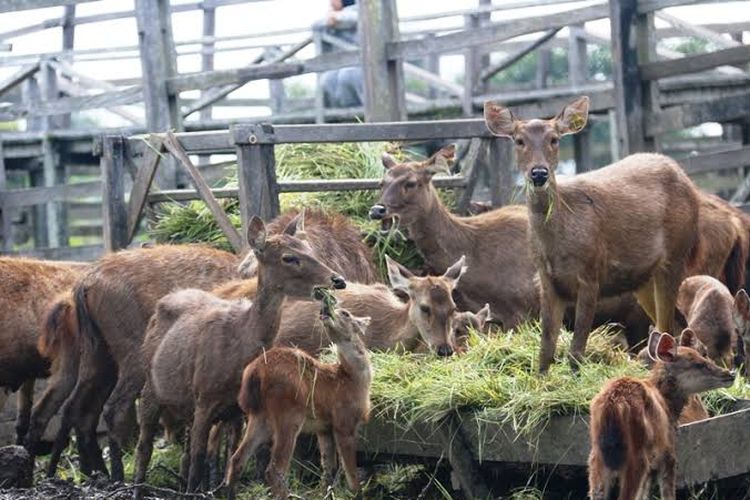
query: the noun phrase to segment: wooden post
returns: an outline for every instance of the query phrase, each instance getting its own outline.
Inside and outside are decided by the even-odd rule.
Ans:
[[[41,93],[38,80],[36,76],[31,76],[24,81],[22,89],[23,98],[23,102],[26,107],[33,108],[38,106],[41,99]],[[37,116],[27,118],[26,131],[37,131],[41,130],[42,122],[42,118]]]
[[[67,233],[63,219],[62,202],[50,202],[45,205],[46,215],[46,230],[47,234],[45,246],[56,248],[63,246],[67,246]],[[53,140],[48,137],[44,137],[42,141],[42,147],[43,159],[42,163],[43,179],[43,185],[46,187],[52,187],[58,184],[61,177],[64,183],[64,168],[61,176],[59,164],[59,155],[56,150]]]
[[[616,111],[612,109],[610,109],[607,114],[608,118],[610,137],[609,135],[610,145],[610,150],[611,162],[617,161],[621,158],[619,146],[620,147],[618,128],[618,123]]]
[[[64,51],[71,51],[74,49],[75,29],[75,11],[76,7],[74,3],[73,5],[66,5],[65,8],[62,23],[62,47]],[[59,123],[61,128],[70,128],[71,124],[71,114],[67,113],[59,117]],[[71,55],[68,62],[72,64],[73,62]]]
[[[654,23],[654,12],[636,16],[636,28],[637,50],[638,63],[643,64],[648,62],[657,60],[656,47],[658,42]],[[643,117],[645,119],[650,115],[658,115],[660,111],[660,99],[658,82],[654,80],[649,81],[642,81]],[[651,137],[644,135],[644,140],[643,146],[645,150],[654,151],[661,151],[661,145],[658,137]]]
[[[472,451],[472,445],[461,430],[461,424],[459,418],[453,413],[445,417],[445,418],[435,433],[447,456],[453,472],[457,478],[464,498],[476,499],[490,498],[490,492],[476,463]]]
[[[610,0],[609,4],[610,8],[613,77],[615,89],[615,101],[619,154],[624,156],[643,150],[645,146],[644,133],[643,96],[638,59],[636,32],[637,12],[637,0]]]
[[[243,235],[252,216],[257,215],[265,220],[269,220],[278,215],[280,210],[279,205],[278,187],[276,182],[274,146],[266,139],[273,136],[273,127],[269,124],[254,124],[256,125],[232,127],[232,133],[237,152],[240,213],[243,231]]]
[[[536,86],[537,89],[545,89],[548,85],[548,80],[551,61],[551,52],[549,48],[541,47],[537,52],[537,63]]]
[[[512,201],[514,184],[513,181],[514,157],[512,149],[512,141],[500,138],[489,139],[488,158],[489,186],[492,206],[495,207],[506,205]]]
[[[2,246],[1,250],[5,252],[13,251],[12,209],[3,205],[2,202],[2,192],[8,188],[7,179],[7,174],[3,146],[3,142],[0,138],[0,224],[2,224],[0,236],[2,237]]]
[[[315,123],[325,123],[325,103],[322,73],[316,73],[316,83],[314,100],[315,114]],[[313,30],[313,42],[316,55],[321,55],[324,51],[324,45],[322,37],[323,34],[321,30]]]
[[[440,74],[440,55],[437,53],[432,53],[427,55],[425,64],[425,68],[431,73],[438,75]],[[428,95],[429,99],[436,99],[440,96],[440,92],[436,87],[431,85],[428,91]],[[424,38],[433,38],[436,36],[432,33],[428,33]]]
[[[136,0],[135,4],[138,29],[144,100],[146,111],[146,122],[148,131],[163,132],[167,130],[183,130],[177,95],[170,93],[167,84],[167,78],[176,75],[176,55],[172,33],[169,0]],[[157,183],[163,189],[171,189],[177,187],[178,181],[176,164],[174,158],[162,163],[157,173]]]
[[[124,179],[127,171],[125,165],[125,154],[126,140],[121,136],[103,136],[102,141],[102,154],[100,161],[102,180],[103,239],[105,251],[112,252],[128,247],[128,209],[125,199]]]
[[[364,83],[365,118],[367,122],[390,121],[404,121],[406,117],[403,64],[403,60],[388,60],[386,50],[387,42],[399,40],[398,18],[395,0],[364,0],[359,5],[359,25]]]
[[[574,89],[587,83],[588,79],[588,64],[586,39],[582,36],[583,26],[572,26],[568,28],[570,32],[569,39],[568,54],[569,80],[571,85]],[[591,137],[591,124],[577,134],[573,135],[574,153],[574,157],[577,173],[584,172],[592,170],[592,163],[590,147]]]
[[[208,6],[204,6],[202,10],[203,16],[203,27],[202,32],[204,38],[211,38],[215,36],[215,7]],[[204,41],[202,45],[201,64],[201,71],[210,71],[214,69],[214,51],[215,43],[212,41]],[[202,122],[211,120],[212,116],[212,106],[209,105],[201,109],[199,113],[199,120]],[[202,165],[210,163],[210,155],[198,155],[198,165]],[[202,90],[200,97],[204,98],[209,92]]]
[[[467,117],[473,116],[474,112],[473,100],[474,90],[478,83],[480,70],[480,57],[478,48],[476,46],[468,48],[464,52],[464,94],[462,100],[463,115]],[[480,26],[480,20],[477,14],[468,14],[464,16],[464,25],[467,30],[474,30]]]

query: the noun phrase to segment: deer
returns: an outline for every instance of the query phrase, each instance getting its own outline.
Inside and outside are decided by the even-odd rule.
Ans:
[[[745,355],[743,335],[750,329],[750,299],[744,289],[741,289],[733,296],[722,282],[710,276],[699,275],[686,278],[680,286],[677,299],[677,308],[685,319],[689,327],[705,347],[707,357],[718,364],[731,367],[738,367],[743,364]]]
[[[255,260],[250,251],[247,261],[229,253],[202,246],[156,245],[122,252],[105,257],[78,285],[79,293],[74,297],[78,316],[84,319],[79,327],[84,338],[93,340],[83,344],[86,351],[84,365],[77,388],[63,409],[63,426],[58,434],[47,474],[54,475],[59,457],[67,442],[67,435],[73,422],[83,422],[84,415],[88,415],[88,427],[94,431],[106,400],[107,409],[104,415],[110,446],[111,477],[116,480],[123,480],[122,449],[127,443],[132,427],[126,415],[142,389],[147,377],[145,365],[140,354],[146,328],[159,300],[171,291],[190,287],[211,290],[223,285],[240,287],[255,286]],[[341,274],[351,272],[354,279],[370,283],[377,274],[368,247],[360,241],[359,231],[343,216],[318,210],[307,210],[303,220],[308,220],[307,229],[316,255]],[[291,219],[300,214],[295,211],[283,214],[268,224],[268,234],[282,233]],[[92,444],[92,454],[100,456],[92,461],[95,470],[107,473],[100,451]],[[236,266],[244,262],[242,270]],[[103,400],[99,403],[93,394]]]
[[[415,351],[423,344],[441,356],[451,356],[455,349],[452,330],[456,308],[452,295],[466,269],[463,256],[451,265],[442,276],[417,277],[386,255],[386,266],[393,292],[384,285],[365,285],[349,282],[346,289],[335,292],[335,298],[342,307],[359,316],[370,316],[372,320],[364,340],[366,347],[372,350],[387,350],[399,347],[407,351]],[[284,308],[278,336],[274,345],[297,347],[314,356],[331,343],[325,335],[327,330],[320,321],[316,303],[308,302],[289,302]],[[400,299],[393,291],[400,291],[408,297],[407,303]]]
[[[268,235],[264,223],[256,216],[249,222],[247,239],[257,266],[257,294],[254,301],[221,299],[207,291],[192,289],[177,291],[160,300],[154,317],[150,323],[142,349],[143,358],[149,361],[149,380],[141,394],[139,440],[136,450],[136,484],[144,480],[153,439],[153,430],[156,426],[161,408],[175,408],[193,415],[189,432],[190,464],[187,485],[189,491],[197,491],[203,478],[207,444],[211,426],[218,421],[230,418],[234,413],[243,369],[247,364],[272,346],[278,332],[283,303],[286,297],[308,299],[316,288],[346,288],[346,280],[315,257],[312,246],[305,239],[300,215],[292,219],[281,234]]]
[[[468,348],[468,342],[471,331],[480,332],[484,332],[485,326],[491,318],[491,312],[489,304],[485,304],[480,310],[475,313],[470,311],[466,311],[455,313],[453,321],[453,342],[457,353],[464,353]]]
[[[3,406],[8,393],[18,391],[17,402],[17,416],[15,424],[16,444],[27,444],[31,420],[35,379],[52,377],[53,382],[64,372],[68,364],[77,360],[77,347],[70,349],[48,346],[42,341],[46,326],[45,315],[48,307],[59,300],[57,296],[69,292],[75,281],[86,268],[87,263],[69,262],[55,262],[13,257],[0,257],[0,346],[0,410]],[[37,405],[44,407],[59,393],[53,383],[48,386]]]
[[[440,150],[425,161],[399,162],[386,153],[382,158],[385,174],[382,180],[380,200],[370,210],[369,215],[372,220],[390,221],[395,218],[408,232],[428,266],[435,273],[442,273],[464,254],[468,269],[456,291],[458,304],[461,310],[477,311],[486,303],[490,304],[495,319],[508,330],[539,310],[538,292],[533,280],[535,270],[527,242],[528,215],[524,206],[511,205],[469,217],[456,216],[442,203],[431,181],[437,173],[448,173],[455,154],[455,146],[451,145]]]
[[[618,499],[625,500],[643,497],[649,490],[649,475],[655,472],[659,482],[661,498],[668,500],[676,498],[676,427],[679,416],[691,395],[733,385],[735,377],[733,373],[718,366],[691,348],[680,345],[670,334],[653,331],[649,338],[647,352],[655,362],[648,379],[624,377],[609,381],[591,402],[589,473],[589,495],[594,500],[611,498],[616,483],[620,483]]]
[[[569,356],[570,365],[575,371],[583,358],[599,298],[634,292],[641,306],[660,331],[673,331],[674,313],[678,289],[692,260],[696,260],[700,249],[696,228],[698,224],[700,204],[695,186],[676,162],[666,156],[650,153],[633,154],[608,166],[567,179],[556,179],[555,172],[558,162],[560,137],[581,131],[587,123],[589,99],[584,96],[567,105],[552,119],[518,120],[509,109],[489,101],[484,106],[485,123],[494,136],[510,138],[514,141],[517,164],[526,179],[529,222],[529,242],[542,287],[541,301],[542,339],[540,352],[539,371],[546,374],[553,360],[566,305],[575,304],[574,334]]]
[[[272,445],[271,460],[265,472],[265,477],[275,498],[284,499],[289,496],[285,481],[298,435],[302,432],[316,432],[325,482],[332,483],[337,467],[336,454],[343,465],[349,489],[359,493],[360,487],[356,463],[356,435],[359,426],[368,420],[370,407],[369,394],[371,379],[371,370],[367,350],[363,342],[370,318],[353,316],[349,311],[338,306],[332,311],[324,303],[319,316],[328,336],[337,348],[338,362],[331,364],[324,363],[296,348],[275,347],[249,364],[242,373],[242,382],[238,398],[239,406],[247,416],[247,425],[243,439],[231,458],[227,471],[225,482],[230,500],[235,497],[236,483],[249,457],[260,445],[270,441]]]

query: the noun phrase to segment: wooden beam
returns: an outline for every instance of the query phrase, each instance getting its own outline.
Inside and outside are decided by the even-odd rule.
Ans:
[[[127,205],[125,199],[124,179],[126,175],[125,159],[126,143],[122,136],[104,136],[102,140],[102,154],[100,158],[101,165],[102,185],[103,240],[105,251],[112,252],[125,248],[129,245],[128,235],[128,222]]]
[[[415,59],[434,52],[449,52],[473,46],[478,46],[494,44],[526,34],[533,33],[604,18],[610,14],[607,4],[600,4],[548,15],[544,15],[495,23],[488,26],[472,30],[465,30],[435,37],[428,42],[420,39],[389,43],[387,49],[388,59]]]
[[[94,1],[96,0],[3,0],[0,4],[0,13],[7,12],[13,12],[32,9],[72,5]]]
[[[9,190],[5,191],[2,200],[0,200],[0,206],[15,208],[19,208],[43,204],[50,202],[67,202],[76,199],[86,197],[100,190],[102,185],[101,181],[88,181],[79,183],[57,185],[49,187],[28,188]]]
[[[739,149],[709,153],[700,154],[678,159],[683,168],[688,174],[692,175],[710,172],[715,172],[740,168],[750,164],[750,146],[745,146]]]
[[[742,44],[727,37],[722,36],[716,32],[698,25],[693,24],[675,16],[664,12],[656,12],[654,16],[667,22],[671,25],[682,30],[682,32],[708,41],[720,47],[729,48],[743,45]]]
[[[201,175],[198,169],[192,162],[176,137],[172,131],[165,133],[164,140],[164,145],[179,161],[186,170],[192,180],[194,185],[209,209],[214,216],[217,223],[228,240],[235,252],[239,254],[243,251],[244,246],[241,237],[216,199],[213,195],[210,188]]]
[[[720,3],[725,3],[725,0],[638,0],[638,14],[644,14],[670,7],[699,4]]]
[[[403,66],[401,61],[390,60],[387,56],[387,44],[398,39],[398,18],[395,0],[364,0],[359,5],[358,18],[361,43],[361,62],[363,73],[365,120],[369,122],[398,121],[406,119]]]
[[[240,209],[243,231],[247,229],[247,225],[253,216],[258,216],[265,220],[269,220],[277,215],[279,211],[278,188],[276,182],[274,146],[268,143],[262,144],[256,139],[261,136],[273,135],[275,129],[269,124],[259,124],[244,128],[232,128],[231,130],[237,153]]]
[[[0,83],[0,96],[1,96],[14,87],[36,73],[40,68],[40,63],[39,62],[23,67],[7,79]]]
[[[646,126],[646,133],[651,136],[669,131],[682,129],[708,122],[726,122],[746,118],[750,113],[750,92],[740,95],[722,98],[710,101],[685,104],[664,109],[659,115],[647,117]]]
[[[2,109],[4,113],[16,119],[64,114],[82,110],[116,106],[130,104],[142,101],[143,97],[143,89],[139,86],[119,90],[106,92],[98,94],[61,98],[54,100],[43,101],[36,104],[32,102],[21,105],[10,106]]]
[[[462,176],[465,184],[465,188],[459,198],[457,205],[458,212],[462,214],[468,214],[469,208],[479,177],[480,172],[479,163],[479,157],[482,152],[487,150],[487,144],[485,140],[475,138],[470,140],[467,152],[460,164]]]
[[[140,166],[137,170],[136,174],[130,194],[128,205],[128,236],[131,241],[134,238],[138,228],[150,189],[160,160],[162,156],[164,138],[151,135],[145,139],[144,150],[144,154],[140,162]]]
[[[508,68],[533,51],[543,45],[557,34],[562,28],[552,28],[535,40],[522,47],[504,58],[496,64],[484,69],[481,74],[480,79],[484,81],[488,80],[498,73]]]
[[[476,499],[491,498],[490,491],[485,483],[480,470],[474,459],[471,443],[466,438],[462,430],[462,426],[456,414],[452,413],[443,419],[435,434],[448,458],[453,471],[458,479],[464,498]]]
[[[738,65],[747,63],[750,59],[750,46],[744,45],[742,46],[719,50],[714,52],[665,61],[656,61],[647,63],[640,66],[640,71],[644,80],[654,80],[679,75],[712,69],[718,66],[729,65]]]

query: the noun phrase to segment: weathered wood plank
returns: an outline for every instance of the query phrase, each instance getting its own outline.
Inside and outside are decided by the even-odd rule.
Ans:
[[[723,36],[716,32],[698,25],[690,23],[680,18],[664,12],[657,12],[655,15],[686,34],[700,38],[709,41],[717,46],[726,48],[735,47],[742,45],[741,43]]]
[[[638,13],[643,14],[670,7],[699,4],[718,3],[724,2],[726,0],[638,0]]]
[[[740,168],[750,164],[750,145],[739,149],[694,155],[678,159],[679,162],[687,173],[692,175],[709,172],[714,172]]]
[[[240,211],[243,230],[247,229],[249,222],[253,216],[258,216],[267,221],[279,213],[279,193],[275,173],[275,159],[273,145],[258,143],[254,138],[263,135],[273,134],[273,127],[269,124],[259,124],[247,129],[237,129],[231,128],[237,151]]]
[[[640,65],[640,72],[644,80],[655,80],[667,77],[697,72],[714,68],[718,66],[743,64],[750,61],[750,46],[744,45],[743,46],[728,48],[709,53],[683,57],[683,58],[665,61],[655,61]]]
[[[459,198],[457,205],[458,213],[467,214],[479,177],[480,171],[478,159],[481,153],[486,150],[486,143],[479,139],[471,139],[467,152],[461,163],[461,174],[464,181],[465,187]]]
[[[475,443],[466,437],[460,422],[455,414],[449,414],[443,421],[436,431],[435,435],[446,453],[454,473],[458,478],[462,493],[466,498],[477,499],[490,498],[490,491],[483,479],[478,466],[475,462],[471,446]]]
[[[498,73],[508,68],[530,53],[543,45],[555,36],[562,28],[553,28],[547,31],[541,36],[509,55],[496,64],[484,69],[479,78],[484,81],[488,80]]]
[[[12,12],[25,10],[59,6],[66,5],[72,5],[94,1],[96,0],[3,0],[0,4],[0,13],[7,12]]]
[[[509,204],[512,200],[514,188],[513,177],[514,165],[513,142],[504,138],[494,138],[489,141],[488,153],[489,185],[491,201],[493,207],[497,207]]]
[[[1,96],[22,82],[30,76],[36,73],[40,68],[40,63],[35,63],[21,68],[6,80],[0,83],[0,96]]]
[[[12,106],[3,108],[3,112],[16,119],[64,114],[82,110],[117,106],[135,103],[143,100],[143,90],[139,85],[129,88],[92,95],[61,98],[54,100]]]
[[[484,45],[497,43],[526,34],[533,33],[604,18],[610,14],[607,4],[600,4],[548,15],[544,15],[495,23],[488,26],[469,31],[465,30],[435,37],[428,42],[419,39],[388,43],[388,59],[411,59],[418,58],[433,52],[448,52],[477,45]]]
[[[146,145],[144,155],[139,163],[140,165],[137,171],[130,194],[128,205],[128,236],[131,241],[133,239],[138,228],[146,202],[151,184],[152,184],[162,153],[164,139],[157,136],[149,136],[146,140]]]
[[[705,102],[690,103],[665,109],[657,116],[649,116],[646,122],[646,134],[654,135],[672,130],[677,130],[690,127],[708,122],[725,122],[740,119],[750,115],[750,92],[740,95],[722,98]]]
[[[241,237],[216,199],[213,195],[210,188],[201,175],[198,169],[192,162],[176,137],[173,132],[167,132],[164,138],[164,145],[179,161],[186,170],[201,197],[215,218],[217,223],[237,254],[243,250],[243,245]]]
[[[102,185],[101,181],[89,181],[79,183],[59,185],[48,187],[17,189],[4,191],[0,202],[0,206],[4,207],[19,208],[42,204],[49,202],[64,202],[86,197],[101,190]]]
[[[125,159],[125,139],[121,136],[104,136],[102,140],[102,154],[100,158],[101,164],[102,186],[103,239],[104,247],[107,252],[113,252],[127,247],[129,243],[128,236],[128,217],[125,197],[124,180],[126,174]]]

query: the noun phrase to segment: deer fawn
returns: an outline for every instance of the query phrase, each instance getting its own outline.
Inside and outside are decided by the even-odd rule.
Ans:
[[[344,288],[347,282],[330,268],[317,260],[310,245],[304,238],[301,215],[291,220],[283,233],[267,236],[264,223],[257,216],[251,220],[248,230],[248,241],[257,261],[258,291],[254,302],[243,300],[223,300],[208,292],[192,289],[182,290],[168,295],[159,301],[156,313],[150,322],[142,352],[143,357],[150,362],[150,378],[142,393],[140,411],[140,436],[137,448],[136,481],[143,482],[150,457],[153,438],[162,406],[183,411],[187,409],[192,416],[192,426],[189,432],[190,458],[188,490],[197,490],[202,480],[210,428],[215,422],[231,417],[236,403],[243,368],[266,349],[271,347],[277,335],[283,303],[287,296],[297,298],[309,297],[316,287]]]
[[[722,282],[709,276],[700,275],[686,278],[680,287],[677,300],[677,308],[686,320],[688,326],[705,346],[707,356],[716,363],[735,368],[744,363],[745,353],[743,336],[750,328],[750,299],[743,288],[733,296]]]
[[[699,202],[696,188],[676,162],[659,154],[635,154],[606,167],[564,180],[556,180],[560,137],[581,131],[587,122],[589,99],[582,97],[568,105],[552,120],[517,120],[509,109],[487,101],[484,110],[486,124],[493,134],[514,139],[518,168],[524,173],[528,188],[527,197],[530,225],[530,241],[542,287],[542,343],[540,355],[540,372],[546,372],[553,360],[566,304],[575,303],[574,338],[571,347],[570,360],[574,370],[582,359],[600,296],[607,297],[626,292],[635,292],[639,302],[661,331],[672,331],[677,292],[691,258],[697,258],[698,244],[697,231]]]
[[[468,311],[461,312],[454,315],[453,324],[453,341],[456,351],[460,353],[465,352],[468,348],[468,341],[470,330],[482,332],[486,324],[491,318],[490,307],[488,303],[484,307],[475,313]]]
[[[594,500],[609,499],[616,483],[619,483],[619,500],[639,499],[649,491],[648,477],[653,472],[657,473],[662,499],[675,499],[675,477],[676,461],[675,446],[677,421],[690,396],[705,391],[732,386],[734,374],[719,367],[690,347],[679,346],[671,334],[652,332],[649,338],[647,352],[655,361],[650,378],[644,380],[626,377],[609,381],[591,403],[589,474],[590,497]],[[691,343],[692,332],[685,330],[680,343]]]
[[[367,351],[361,339],[371,319],[354,317],[345,309],[336,307],[332,314],[323,304],[320,315],[329,337],[337,345],[338,363],[325,364],[297,349],[277,347],[260,356],[245,368],[238,400],[241,408],[247,414],[247,428],[243,439],[231,459],[227,472],[228,498],[233,498],[236,483],[249,456],[263,443],[272,442],[272,455],[265,476],[275,498],[288,498],[285,478],[299,433],[305,429],[317,434],[325,480],[331,482],[336,471],[336,450],[343,466],[350,489],[357,492],[360,488],[356,464],[356,435],[358,426],[368,420],[371,371]]]

